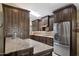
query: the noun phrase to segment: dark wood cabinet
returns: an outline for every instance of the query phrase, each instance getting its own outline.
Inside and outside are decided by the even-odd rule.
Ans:
[[[21,50],[8,53],[9,54],[4,54],[4,56],[32,56],[33,54],[33,47],[29,48]]]
[[[39,21],[41,20],[37,19],[33,21],[32,22],[32,31],[39,31],[39,25],[40,27]]]
[[[54,22],[56,22],[67,21],[72,20],[72,15],[74,15],[75,9],[74,5],[69,5],[65,7],[63,7],[61,8],[56,10],[52,13],[54,13]]]
[[[39,31],[41,31],[42,23],[41,21],[43,20],[39,19]]]
[[[40,27],[41,31],[45,31],[50,29],[48,27],[49,25],[49,16],[45,16],[41,18],[41,29]]]
[[[54,15],[50,15],[49,18],[49,31],[53,31],[53,27],[54,19]]]
[[[45,16],[40,19],[39,26],[40,31],[53,31],[53,25],[54,19],[54,15],[47,15],[49,16]]]
[[[52,56],[52,53],[53,49],[48,49],[50,50],[46,50],[35,54],[32,56]]]
[[[53,27],[54,17],[53,15],[48,16],[50,15],[46,16],[45,16],[40,19],[35,19],[37,20],[32,21],[32,31],[53,31]]]
[[[16,34],[17,37],[24,38],[28,38],[29,36],[29,12],[30,11],[19,8],[11,6],[10,6],[3,4],[1,5],[3,5],[4,19],[4,25],[5,37],[14,37],[12,36]]]
[[[43,26],[48,26],[48,22],[49,16],[45,16],[41,18],[42,22],[41,20]]]
[[[40,36],[30,35],[30,38],[37,41],[44,43],[48,45],[53,46],[53,38],[46,37]]]

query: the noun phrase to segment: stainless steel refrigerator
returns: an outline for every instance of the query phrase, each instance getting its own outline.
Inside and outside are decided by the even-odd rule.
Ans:
[[[58,55],[65,56],[69,56],[70,54],[70,22],[69,21],[65,21],[65,22],[54,23],[53,28],[54,26],[54,53]]]

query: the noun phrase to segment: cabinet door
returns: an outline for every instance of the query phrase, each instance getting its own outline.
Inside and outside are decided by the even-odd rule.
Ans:
[[[17,54],[15,55],[20,56],[32,56],[33,54],[33,48],[28,48],[23,50],[17,51],[16,52]]]
[[[68,7],[67,9],[64,9],[63,12],[63,20],[69,20],[70,16],[69,15],[70,11]]]
[[[47,40],[47,44],[51,46],[53,46],[53,39],[52,38],[48,38]]]
[[[56,13],[54,16],[54,22],[59,22],[61,19],[61,17],[59,13]]]
[[[20,10],[19,13],[20,11],[19,16],[20,16],[19,23],[19,28],[20,34],[20,38],[24,38],[25,37],[24,32],[25,23],[24,22],[24,16],[23,11]]]
[[[39,19],[35,19],[37,20],[32,21],[32,30],[35,31],[39,31]]]
[[[41,21],[42,26],[48,26],[48,17],[50,16],[46,16],[42,18]]]
[[[15,32],[17,33],[18,29],[17,30],[18,26],[17,27],[18,22],[17,24],[18,20],[17,17],[18,15],[16,10],[8,7],[4,7],[4,11],[5,17],[4,15],[5,18],[4,23],[5,21],[5,26],[4,24],[5,30],[5,36],[12,37]]]
[[[7,32],[8,34],[10,30],[8,25],[10,24],[6,21],[9,20],[8,17],[9,14],[7,13],[11,11],[8,11],[8,8],[3,8],[4,10],[4,17],[5,15],[4,19],[5,17],[4,24],[5,30],[4,28],[5,32],[5,36],[7,36]],[[7,25],[7,23],[8,23],[8,24]]]
[[[42,24],[44,25],[48,25],[48,17],[46,17],[42,19]]]
[[[53,31],[53,26],[54,20],[54,16],[50,16],[49,21],[49,31]]]
[[[23,11],[19,11],[19,17],[20,15],[19,24],[19,33],[21,38],[25,38],[29,37],[29,14],[27,12]]]
[[[42,20],[40,20],[39,23],[39,31],[42,31]]]
[[[17,17],[18,15],[18,11],[17,10],[3,5],[4,17],[4,29],[5,37],[5,41],[6,41],[6,37],[13,37],[14,35],[15,32],[17,35],[18,31],[18,25],[17,27],[18,21]],[[13,55],[15,54],[10,54]],[[6,43],[7,42],[5,42],[5,43]]]
[[[32,21],[32,31],[35,31],[35,21]]]
[[[25,20],[25,27],[23,28],[25,28],[24,32],[25,30],[24,34],[25,32],[25,38],[28,38],[29,37],[29,33],[30,27],[29,29],[30,25],[29,14],[29,12],[24,12],[25,16],[24,14]]]

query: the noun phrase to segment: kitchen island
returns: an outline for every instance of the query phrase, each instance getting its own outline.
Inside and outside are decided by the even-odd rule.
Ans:
[[[23,39],[25,40],[18,38],[14,39],[10,38],[6,38],[5,49],[5,55],[9,54],[10,53],[14,53],[12,52],[19,51],[20,53],[20,50],[24,50],[29,48],[33,48],[33,51],[30,52],[32,52],[34,56],[49,56],[47,55],[51,56],[52,55],[53,47],[43,43],[30,39]],[[23,56],[25,56],[24,54]],[[19,54],[18,53],[18,55],[19,55]]]

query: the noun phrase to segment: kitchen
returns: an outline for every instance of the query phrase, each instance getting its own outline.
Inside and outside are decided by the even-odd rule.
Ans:
[[[14,4],[12,3],[8,3],[6,4],[0,4],[0,33],[1,31],[0,36],[0,55],[5,56],[64,56],[62,55],[67,56],[75,56],[79,55],[77,44],[78,43],[77,40],[78,40],[77,37],[77,12],[78,8],[77,8],[79,4],[69,4],[65,3],[65,4],[63,3],[59,4],[55,3],[57,4],[50,3],[46,4],[42,3],[36,4],[27,3],[23,4],[19,3]],[[34,13],[32,9],[36,9],[35,10],[40,12],[39,14],[42,14],[43,14],[43,15],[41,16],[38,15],[36,18],[33,16],[33,12]],[[45,12],[45,9],[48,7],[48,9]],[[57,7],[56,9],[54,6],[58,6]],[[44,12],[44,13],[45,14],[41,13]],[[41,9],[42,10],[42,12],[41,12]],[[49,6],[51,6],[50,8]],[[52,5],[53,7],[52,9],[52,7]],[[46,7],[44,8],[42,7]],[[38,9],[39,7],[40,9]],[[35,13],[34,15],[36,15]],[[25,8],[22,8],[23,7]],[[44,10],[43,12],[43,10],[44,9]]]

